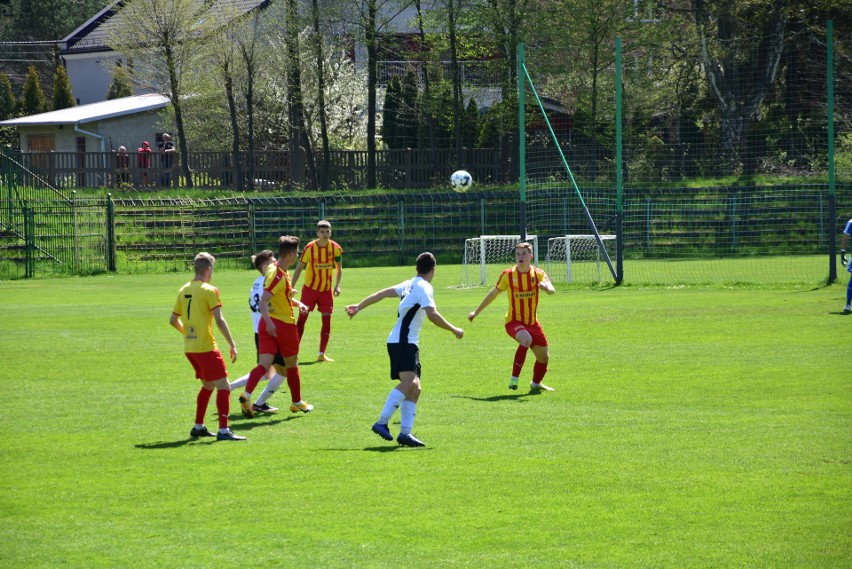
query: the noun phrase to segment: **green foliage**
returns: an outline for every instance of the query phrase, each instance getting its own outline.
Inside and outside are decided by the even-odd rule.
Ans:
[[[24,41],[43,41],[58,40],[64,37],[95,14],[107,4],[108,0],[11,0],[10,7],[12,16],[9,28],[11,38]]]
[[[413,71],[409,70],[404,75],[400,84],[400,100],[397,118],[397,143],[399,148],[417,148],[418,116],[417,102],[418,98],[418,82],[417,77]]]
[[[17,105],[17,100],[12,89],[11,83],[7,74],[0,72],[0,120],[5,120],[13,118]]]
[[[25,82],[21,105],[22,115],[27,116],[48,111],[47,100],[41,86],[35,66],[29,66]]]
[[[129,74],[123,66],[115,65],[113,68],[112,80],[109,86],[107,94],[107,100],[132,96],[134,94]]]
[[[76,99],[74,98],[73,91],[67,73],[64,66],[60,65],[56,70],[53,92],[52,108],[55,110],[76,106]]]
[[[32,405],[6,405],[0,460],[8,504],[0,530],[2,566],[27,568],[70,567],[226,567],[238,560],[274,559],[295,548],[301,565],[327,568],[400,566],[400,546],[406,568],[525,567],[844,567],[852,544],[848,529],[851,481],[848,467],[851,380],[837,368],[837,339],[848,333],[848,317],[830,314],[842,305],[843,286],[803,291],[624,287],[606,290],[559,287],[556,295],[543,297],[538,312],[550,344],[549,382],[557,391],[539,396],[506,389],[514,345],[502,329],[506,298],[499,298],[472,324],[464,319],[486,291],[447,289],[459,268],[439,264],[433,284],[440,313],[466,331],[462,341],[426,322],[421,339],[422,389],[414,431],[429,447],[403,450],[369,432],[390,387],[384,341],[396,317],[396,302],[385,299],[348,321],[341,307],[413,274],[412,268],[347,269],[328,351],[336,363],[301,366],[302,394],[317,409],[309,415],[276,414],[242,419],[235,394],[231,397],[232,430],[248,437],[244,444],[189,439],[199,385],[167,320],[178,287],[191,278],[187,265],[193,251],[178,272],[138,276],[114,275],[0,284],[0,354],[0,397],[20,402],[20,378],[32,375],[34,353],[49,353],[64,364],[62,373],[39,373],[32,386],[52,412],[33,417]],[[227,367],[232,380],[254,367],[253,333],[244,297],[257,272],[218,269],[213,275],[240,357]],[[276,528],[261,540],[221,539],[245,501],[231,484],[210,484],[224,478],[231,481],[284,480],[252,510],[252,527]],[[321,321],[315,313],[307,322],[303,357],[309,364]],[[176,544],[175,536],[187,533],[187,520],[211,520],[193,525],[192,538]],[[290,395],[284,388],[269,403],[286,408]],[[215,395],[206,416],[207,427],[216,428]],[[528,357],[521,383],[528,383],[533,361]],[[280,523],[283,510],[299,523]],[[403,485],[388,481],[403,472]],[[398,414],[389,427],[398,433]]]
[[[389,80],[386,89],[383,111],[382,130],[382,138],[384,143],[387,148],[398,148],[398,119],[400,103],[401,89],[399,78],[395,76]]]
[[[480,115],[477,103],[472,97],[469,101],[462,117],[463,121],[462,134],[462,146],[466,148],[475,148],[477,142],[479,127],[479,121]]]

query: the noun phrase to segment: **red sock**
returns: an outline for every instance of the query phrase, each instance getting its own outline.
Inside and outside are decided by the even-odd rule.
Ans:
[[[547,371],[547,363],[544,363],[536,361],[534,365],[533,372],[533,376],[532,381],[537,384],[539,384],[542,382],[543,378]]]
[[[213,391],[205,389],[202,387],[197,395],[196,416],[195,424],[204,424],[204,417]]]
[[[286,368],[286,377],[289,389],[290,389],[292,402],[295,403],[301,401],[300,384],[300,375],[298,366],[293,366],[295,367]]]
[[[251,371],[245,387],[245,391],[251,394],[254,390],[267,371],[262,365],[258,365]]]
[[[230,390],[221,389],[217,391],[217,397],[216,402],[218,414],[219,429],[227,429],[229,424],[228,420],[230,409]]]
[[[519,345],[515,353],[513,366],[512,377],[519,377],[525,362],[529,348],[523,345]]]
[[[329,341],[331,326],[331,314],[327,315],[322,315],[322,321],[320,341],[320,345],[319,352],[324,353],[327,347]]]
[[[307,319],[308,319],[309,313],[300,313],[297,322],[297,328],[299,339],[302,337]]]

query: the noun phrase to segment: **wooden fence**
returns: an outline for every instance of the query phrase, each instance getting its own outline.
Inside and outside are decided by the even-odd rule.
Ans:
[[[20,185],[34,187],[48,186],[61,190],[67,189],[108,187],[112,188],[181,187],[185,185],[178,159],[170,167],[161,153],[128,152],[124,155],[113,152],[24,152],[12,157],[23,165],[23,179],[17,181]],[[379,186],[398,189],[435,187],[448,183],[450,174],[457,168],[468,169],[478,183],[498,183],[504,179],[505,164],[498,149],[464,149],[462,163],[457,165],[453,149],[424,150],[403,149],[376,151],[376,173]],[[294,181],[311,179],[307,173],[300,172],[290,180],[290,157],[288,151],[262,151],[254,153],[253,172],[249,174],[250,155],[244,152],[240,154],[243,187],[272,191],[289,189]],[[188,159],[194,188],[235,188],[238,176],[232,152],[189,152]],[[368,153],[364,151],[332,151],[329,155],[329,179],[326,186],[335,189],[362,189],[366,187]],[[320,152],[314,155],[318,171],[324,155]]]

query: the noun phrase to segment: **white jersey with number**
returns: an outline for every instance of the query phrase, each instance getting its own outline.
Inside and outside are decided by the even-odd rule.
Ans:
[[[436,307],[433,295],[433,286],[422,277],[418,276],[410,280],[404,281],[393,288],[401,300],[398,309],[398,320],[388,338],[387,343],[413,344],[418,345],[419,335],[425,316],[425,307]]]
[[[263,289],[265,280],[265,276],[261,274],[254,282],[251,288],[249,299],[249,306],[251,311],[251,315],[253,323],[253,330],[257,334],[260,321],[262,320],[262,316],[259,310],[260,301],[263,293]]]

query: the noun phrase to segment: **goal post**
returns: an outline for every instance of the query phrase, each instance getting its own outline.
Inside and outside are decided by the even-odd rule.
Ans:
[[[597,236],[593,234],[569,235],[548,239],[547,251],[545,259],[548,274],[552,281],[557,282],[580,283],[601,283],[602,279],[601,265],[602,255]],[[616,235],[606,235],[600,234],[600,243],[604,245],[604,249],[608,254],[616,245]]]
[[[515,246],[522,241],[521,235],[481,235],[478,237],[466,239],[465,244],[462,272],[459,284],[462,287],[473,287],[495,282],[501,271],[515,263]],[[537,235],[526,235],[525,240],[533,246],[534,265],[539,266],[539,247]]]

